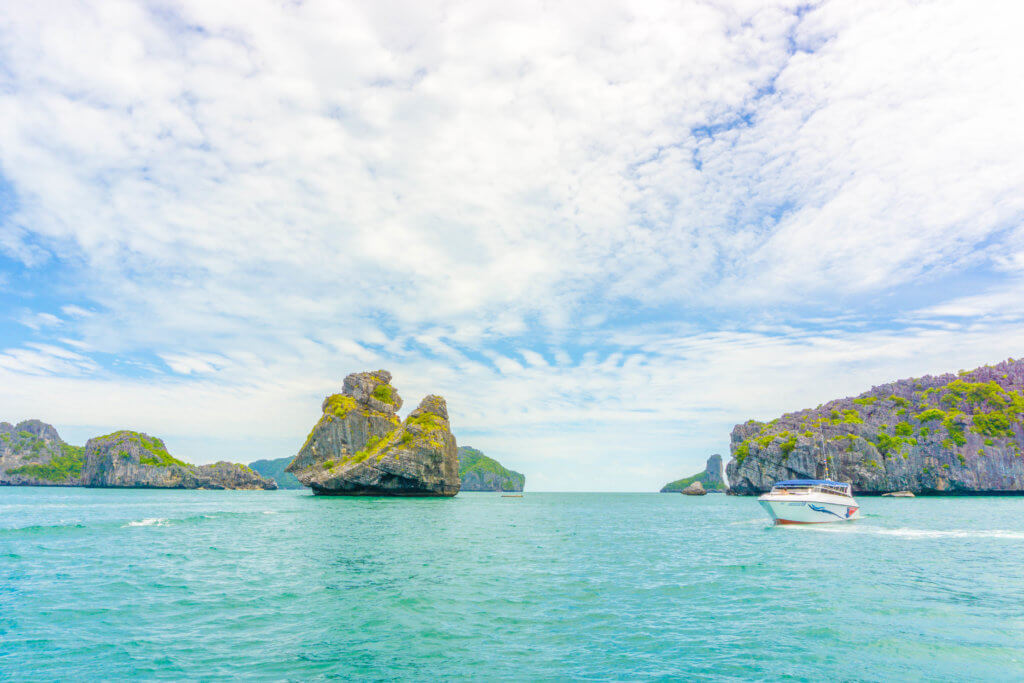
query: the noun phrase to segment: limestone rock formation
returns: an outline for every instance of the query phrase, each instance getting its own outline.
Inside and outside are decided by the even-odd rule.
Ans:
[[[53,426],[34,419],[24,421],[15,425],[5,422],[0,423],[0,485],[79,486],[84,450],[81,446],[71,446],[63,441]]]
[[[441,396],[428,395],[402,423],[395,414],[403,401],[390,383],[392,374],[382,369],[375,372],[354,373],[345,378],[342,393],[328,396],[322,404],[323,414],[286,471],[293,473],[299,481],[321,495],[453,496],[460,490],[459,469],[456,440],[450,429],[446,404]]]
[[[475,448],[464,446],[458,448],[459,468],[459,474],[461,482],[461,491],[492,491],[519,492],[523,491],[525,483],[525,475],[515,471],[509,470],[496,461]]]
[[[705,471],[667,484],[659,491],[663,493],[681,492],[694,482],[700,482],[705,492],[723,492],[726,487],[722,477],[722,458],[720,454],[713,454],[707,459]]]
[[[27,485],[62,486],[233,489],[274,489],[274,482],[263,478],[245,466],[226,462],[197,467],[173,458],[160,439],[136,432],[122,431],[89,440],[86,447],[68,445],[60,437],[54,427],[38,420],[28,420],[13,426],[5,422],[0,424],[0,485]]]
[[[702,485],[700,481],[695,481],[681,491],[682,495],[701,496],[708,494]]]
[[[209,465],[195,466],[179,460],[170,455],[161,439],[142,433],[124,430],[89,440],[86,445],[80,484],[90,487],[221,489],[276,489],[274,482],[264,478],[244,465],[226,462],[220,462]]]
[[[816,408],[789,413],[767,423],[752,420],[733,428],[730,449],[733,457],[727,469],[731,490],[751,495],[767,491],[776,480],[823,477],[826,457],[832,479],[852,483],[855,494],[877,494],[906,490],[916,494],[1024,494],[1024,361],[1010,359],[992,366],[984,366],[969,372],[905,379],[875,387],[856,398],[838,399]]]

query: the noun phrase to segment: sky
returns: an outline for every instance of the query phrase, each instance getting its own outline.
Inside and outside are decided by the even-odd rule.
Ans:
[[[320,414],[320,403],[350,372],[388,368],[409,412],[427,392],[445,396],[459,444],[474,446],[527,475],[527,490],[647,491],[700,470],[710,453],[728,453],[732,425],[817,405],[899,378],[971,368],[1024,354],[1024,9],[1018,2],[929,1],[537,2],[262,1],[84,2],[0,3],[0,419],[50,421],[71,444],[124,427],[161,436],[175,456],[197,463],[292,456]]]

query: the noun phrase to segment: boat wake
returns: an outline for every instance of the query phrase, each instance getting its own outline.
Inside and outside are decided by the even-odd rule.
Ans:
[[[986,538],[1016,540],[1024,540],[1024,532],[1020,531],[992,529],[988,530],[959,529],[947,530],[937,530],[902,528],[887,528],[858,525],[801,525],[797,528],[815,532],[864,534],[906,538]]]
[[[771,522],[771,520],[767,520],[763,517],[752,518],[752,519],[730,522],[728,524],[729,526],[744,525],[749,525],[774,526]]]

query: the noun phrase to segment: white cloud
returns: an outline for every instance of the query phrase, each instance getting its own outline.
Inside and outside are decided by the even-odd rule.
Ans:
[[[3,383],[11,393],[17,387],[35,387],[32,376],[59,375],[74,377],[89,373],[98,367],[96,363],[87,357],[60,347],[47,344],[30,343],[26,348],[11,348],[0,352],[0,368],[6,371],[16,373]]]
[[[721,450],[729,421],[773,414],[899,376],[971,365],[1020,352],[1016,317],[981,318],[1011,307],[1024,261],[1024,140],[1018,118],[1024,107],[1024,59],[1017,4],[885,2],[647,2],[640,4],[251,2],[242,13],[229,3],[188,0],[172,7],[99,0],[74,4],[23,3],[0,6],[0,178],[12,187],[17,204],[0,208],[0,251],[32,268],[55,268],[49,294],[65,317],[17,309],[45,349],[6,339],[0,365],[13,391],[0,405],[8,414],[30,405],[69,425],[140,423],[195,441],[204,434],[268,441],[305,433],[321,397],[352,370],[387,366],[410,404],[429,390],[447,394],[460,427],[553,486],[654,487],[657,471],[671,478],[698,467],[707,448]],[[871,316],[872,299],[915,285],[925,290],[970,268],[992,272],[994,293],[948,291],[909,304],[887,301]],[[87,354],[123,356],[122,366],[102,368]],[[77,357],[54,352],[56,331]],[[673,452],[686,454],[682,473],[671,461]],[[614,478],[626,458],[634,474]]]
[[[73,318],[80,318],[95,316],[95,312],[75,305],[65,305],[61,307],[61,312],[67,316]]]
[[[19,321],[22,325],[34,330],[40,330],[44,328],[60,326],[63,321],[58,317],[52,314],[44,312],[25,312],[20,316]]]

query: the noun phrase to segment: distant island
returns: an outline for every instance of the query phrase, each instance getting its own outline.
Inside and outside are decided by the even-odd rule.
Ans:
[[[705,491],[712,492],[724,492],[726,487],[722,477],[722,455],[714,454],[707,459],[705,471],[666,484],[659,492],[664,493],[680,493],[696,482],[700,483]]]
[[[834,400],[816,408],[788,413],[766,423],[752,420],[734,427],[731,436],[731,460],[727,468],[730,488],[735,493],[753,495],[769,490],[776,480],[823,477],[826,457],[831,478],[852,483],[855,493],[878,494],[906,490],[918,494],[1024,494],[1024,361],[1011,359],[1003,362],[953,374],[905,379],[877,386],[858,396]]]
[[[322,414],[298,453],[286,469],[318,495],[433,496],[455,496],[460,489],[459,468],[456,440],[450,429],[446,402],[441,396],[427,395],[403,422],[396,415],[403,402],[397,390],[390,384],[392,375],[385,370],[349,374],[344,380],[342,392],[325,397],[322,406]]]
[[[14,425],[6,422],[0,423],[0,485],[21,486],[73,486],[109,488],[258,489],[275,489],[276,485],[244,465],[226,462],[197,466],[172,457],[162,440],[140,432],[125,430],[90,439],[85,447],[69,445],[63,441],[54,427],[38,420],[27,420]]]
[[[462,491],[489,491],[522,492],[525,484],[525,475],[505,468],[498,462],[472,447],[458,447],[459,473]],[[305,488],[293,474],[285,470],[292,460],[291,456],[281,458],[257,460],[248,465],[261,475],[275,481],[279,489],[300,489]]]
[[[293,474],[285,470],[292,460],[292,455],[280,458],[272,459],[262,459],[249,463],[249,467],[264,477],[275,481],[279,489],[301,489],[305,488]]]
[[[487,456],[479,450],[468,446],[458,448],[459,470],[462,491],[489,491],[522,492],[525,484],[525,475],[505,468],[497,461]]]

